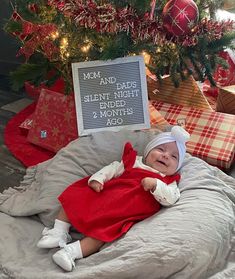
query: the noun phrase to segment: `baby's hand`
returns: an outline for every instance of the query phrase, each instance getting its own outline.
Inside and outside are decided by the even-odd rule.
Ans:
[[[99,182],[95,180],[93,180],[89,182],[89,185],[94,191],[99,192],[103,190],[103,185]]]
[[[154,192],[156,188],[157,182],[155,178],[147,177],[145,178],[143,178],[141,182],[142,185],[145,191],[149,191]]]

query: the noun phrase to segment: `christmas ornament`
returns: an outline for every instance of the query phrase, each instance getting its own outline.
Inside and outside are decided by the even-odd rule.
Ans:
[[[17,56],[24,55],[27,61],[32,55],[33,55],[38,48],[41,48],[41,50],[48,59],[51,60],[55,54],[57,54],[59,51],[58,47],[53,43],[53,39],[49,36],[57,31],[57,27],[53,24],[34,24],[30,22],[26,21],[23,21],[22,27],[23,31],[23,34],[27,37],[27,41],[26,38],[23,45],[20,49],[17,54]]]
[[[33,13],[37,13],[39,10],[39,8],[37,4],[33,3],[29,4],[28,5],[28,10]]]
[[[20,15],[16,10],[14,10],[12,15],[11,18],[12,21],[18,22],[22,24],[23,24],[24,20],[23,19]],[[12,32],[12,36],[13,35],[17,37],[22,41],[24,41],[27,36],[28,35],[24,33],[24,29],[22,32]]]
[[[198,20],[199,13],[197,5],[191,0],[170,0],[165,6],[163,10],[163,24],[167,31],[176,36],[187,35],[190,31],[196,24]]]

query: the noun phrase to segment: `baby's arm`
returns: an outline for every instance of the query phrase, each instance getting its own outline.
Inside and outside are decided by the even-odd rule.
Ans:
[[[150,191],[158,202],[164,206],[168,206],[172,205],[179,199],[180,195],[180,193],[176,182],[174,182],[168,185],[162,181],[158,179],[149,177],[147,177],[142,180],[142,184],[143,188],[147,191]]]
[[[123,162],[114,161],[114,162],[104,167],[100,170],[91,176],[89,180],[88,179],[88,184],[91,188],[97,192],[99,192],[103,190],[103,184],[107,181],[115,177],[117,177],[121,175],[124,171],[124,167]]]

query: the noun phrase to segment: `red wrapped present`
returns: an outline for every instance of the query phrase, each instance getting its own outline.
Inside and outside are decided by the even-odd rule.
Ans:
[[[36,100],[39,98],[40,94],[42,89],[49,89],[49,90],[61,93],[64,93],[64,83],[63,79],[59,78],[61,79],[57,79],[56,81],[52,86],[48,87],[43,84],[38,87],[36,87],[29,82],[25,82],[25,85],[24,83],[26,93],[31,97]]]
[[[220,53],[220,57],[224,58],[227,62],[228,66],[227,70],[221,66],[218,66],[213,76],[214,80],[216,81],[217,87],[212,87],[209,81],[207,79],[203,84],[203,91],[206,95],[210,95],[214,97],[216,99],[218,95],[219,89],[218,87],[222,87],[231,85],[235,84],[235,52],[231,50],[227,49],[229,50],[223,51]]]
[[[33,123],[33,113],[28,117],[21,123],[19,127],[22,135],[28,136],[27,135],[29,131],[32,127]]]
[[[34,119],[32,128],[29,131],[27,138],[28,141],[34,144],[54,152],[56,152],[60,149],[65,146],[71,141],[78,138],[77,122],[76,117],[74,95],[66,95],[46,89],[42,89],[38,101],[34,114]]]
[[[234,159],[235,147],[235,116],[228,114],[218,112],[201,110],[193,108],[185,107],[178,105],[174,105],[162,102],[152,101],[152,104],[171,125],[184,124],[185,128],[191,135],[190,141],[187,144],[187,150],[189,153],[206,161],[210,164],[223,169],[229,169]]]

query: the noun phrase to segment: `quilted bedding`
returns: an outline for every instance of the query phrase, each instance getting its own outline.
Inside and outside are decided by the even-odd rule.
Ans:
[[[51,257],[57,249],[46,250],[37,248],[36,244],[44,226],[51,226],[59,208],[57,197],[67,186],[78,179],[90,174],[114,160],[120,160],[123,144],[129,140],[141,155],[145,145],[158,131],[151,132],[143,131],[123,131],[121,132],[102,132],[86,137],[79,138],[60,151],[53,159],[27,169],[26,175],[20,185],[15,188],[9,188],[0,195],[0,279],[10,278],[21,279],[43,279],[59,278],[83,279],[104,278],[166,279],[197,279],[224,279],[235,278],[234,237],[235,205],[235,180],[216,168],[209,165],[200,159],[187,155],[181,170],[181,180],[179,184],[181,198],[174,206],[163,209],[153,216],[133,226],[129,232],[121,238],[112,243],[104,245],[100,252],[78,261],[75,270],[69,273],[63,271],[52,262]],[[82,236],[73,231],[74,239]]]

